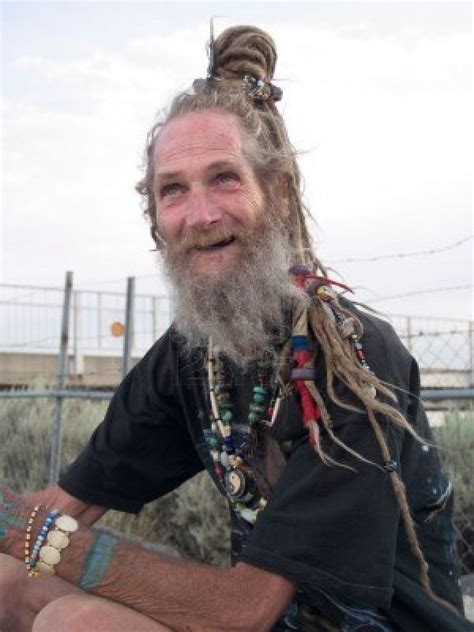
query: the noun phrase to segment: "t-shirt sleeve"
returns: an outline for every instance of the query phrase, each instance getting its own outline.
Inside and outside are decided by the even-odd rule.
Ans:
[[[322,431],[322,438],[324,450],[338,462],[353,469],[324,464],[306,439],[301,439],[292,453],[265,508],[260,515],[241,553],[240,560],[284,576],[296,582],[305,595],[305,602],[317,606],[325,595],[349,606],[378,608],[389,605],[393,592],[393,576],[400,512],[387,472],[383,468],[381,451],[366,413],[346,410],[329,401],[322,389],[333,423],[334,432],[340,440],[373,464],[362,462],[339,447]],[[394,359],[388,357],[385,337],[371,328],[368,322],[368,334],[364,340],[364,349],[370,365],[381,379],[405,384],[409,372],[408,357],[400,342],[396,339],[396,372],[390,366]],[[399,464],[405,433],[379,415],[378,419],[393,458]],[[336,390],[341,399],[356,405],[362,406],[342,384],[336,384]],[[317,385],[325,384],[325,367],[319,363],[316,369]],[[387,329],[389,340],[395,335]]]
[[[317,603],[321,590],[347,604],[379,607],[390,604],[399,517],[399,510],[386,472],[378,467],[362,463],[339,448],[327,448],[327,452],[342,464],[352,466],[356,471],[323,464],[306,439],[294,450],[266,507],[259,518],[242,552],[240,560],[282,575],[296,582],[306,594],[309,603]],[[351,412],[335,431],[341,440],[366,458],[381,466],[380,448],[368,430],[365,416]],[[385,431],[392,455],[396,460],[400,449],[401,433],[386,426]]]
[[[144,504],[167,493],[203,469],[203,464],[196,451],[187,431],[173,374],[175,356],[170,342],[165,335],[132,370],[121,383],[110,404],[104,419],[94,432],[84,450],[60,477],[59,486],[73,496],[90,503],[129,512],[138,512]]]

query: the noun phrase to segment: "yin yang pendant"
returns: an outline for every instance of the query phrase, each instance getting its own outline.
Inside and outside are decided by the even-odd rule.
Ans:
[[[244,496],[246,491],[247,483],[246,476],[241,470],[237,469],[231,469],[226,472],[225,478],[225,484],[226,490],[229,496],[233,500],[241,500]]]

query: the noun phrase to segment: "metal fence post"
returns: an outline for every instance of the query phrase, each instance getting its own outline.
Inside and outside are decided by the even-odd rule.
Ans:
[[[70,309],[73,278],[73,272],[67,271],[66,276],[62,315],[62,319],[60,345],[58,362],[57,389],[62,390],[64,389],[68,355],[69,325]],[[59,476],[60,462],[61,438],[61,418],[63,397],[59,395],[56,399],[52,428],[50,460],[49,485],[56,484]]]
[[[130,369],[131,361],[131,355],[133,346],[134,330],[134,313],[135,291],[135,277],[127,277],[126,309],[123,354],[122,374],[124,378]]]
[[[82,300],[81,302],[82,293],[77,290],[73,292],[74,303],[73,320],[73,329],[74,361],[74,372],[77,377],[84,373],[84,357],[82,349]]]
[[[470,386],[474,388],[474,322],[472,319],[469,324],[469,332],[470,354]]]

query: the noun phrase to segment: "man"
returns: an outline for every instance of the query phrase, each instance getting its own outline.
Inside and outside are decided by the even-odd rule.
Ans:
[[[59,486],[24,499],[3,488],[0,499],[1,557],[2,630],[94,632],[184,630],[466,630],[453,559],[454,537],[451,520],[451,489],[441,471],[436,451],[421,440],[431,438],[418,395],[419,384],[416,364],[387,324],[360,311],[336,293],[311,249],[300,192],[299,171],[275,103],[282,95],[270,82],[277,57],[272,40],[254,27],[239,27],[225,31],[211,47],[210,76],[176,98],[165,121],[152,128],[147,149],[147,175],[138,186],[175,295],[175,323],[124,380],[87,448],[60,479]],[[109,508],[135,512],[145,503],[173,489],[206,466],[232,511],[234,567],[226,570],[172,560],[87,528]],[[54,508],[78,521],[58,516]]]

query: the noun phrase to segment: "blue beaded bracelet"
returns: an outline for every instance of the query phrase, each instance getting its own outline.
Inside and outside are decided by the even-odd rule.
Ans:
[[[30,573],[33,573],[39,554],[39,552],[55,519],[59,513],[59,509],[54,509],[49,512],[38,534],[35,544],[32,549],[28,564],[28,566]]]

